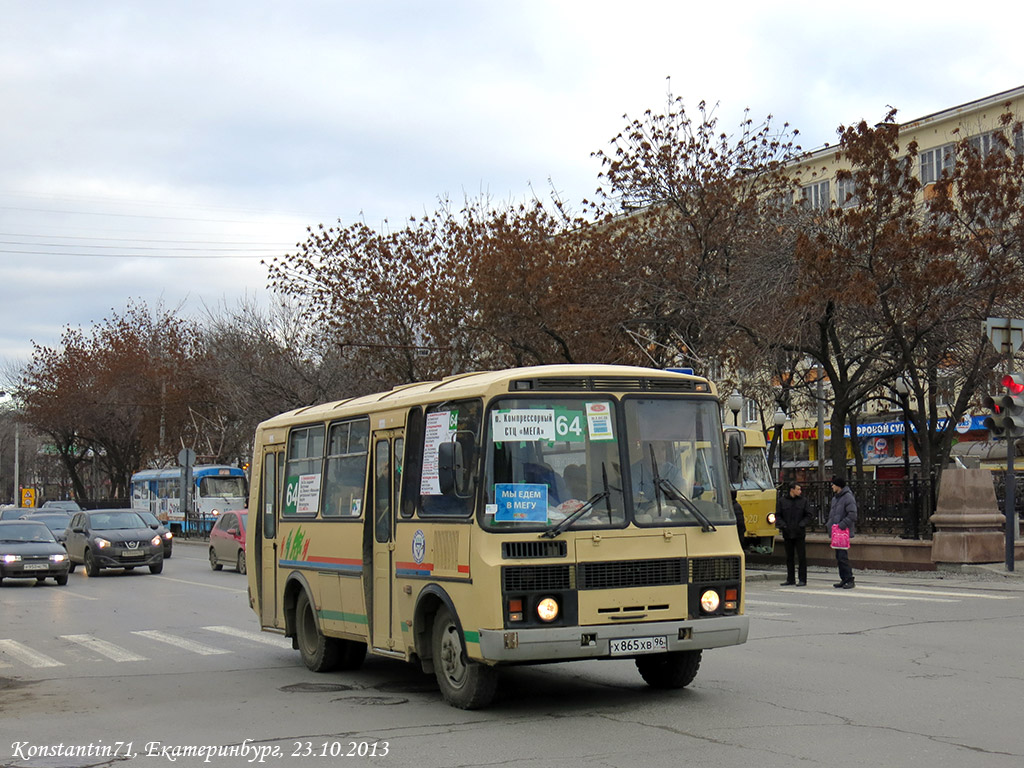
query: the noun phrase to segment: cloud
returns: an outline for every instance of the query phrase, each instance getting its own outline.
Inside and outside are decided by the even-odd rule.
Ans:
[[[838,124],[881,117],[890,103],[909,119],[1019,85],[1006,79],[1023,70],[1014,26],[992,20],[1015,17],[1016,5],[988,4],[984,13],[944,13],[931,4],[861,3],[856,9],[802,1],[779,7],[745,0],[722,6],[640,0],[625,5],[604,0],[530,0],[509,4],[458,2],[217,1],[152,4],[100,0],[88,3],[5,3],[0,38],[0,96],[6,112],[0,127],[0,241],[0,275],[9,299],[0,303],[0,359],[23,359],[30,351],[29,338],[52,346],[65,325],[89,324],[137,297],[199,312],[203,304],[265,292],[266,275],[259,258],[291,249],[309,225],[362,219],[374,227],[435,209],[439,197],[521,199],[552,186],[570,203],[592,195],[600,168],[590,153],[604,148],[630,117],[663,107],[670,89],[693,109],[701,99],[717,105],[723,129],[735,127],[748,106],[755,121],[770,113],[800,129],[805,148],[833,141]]]

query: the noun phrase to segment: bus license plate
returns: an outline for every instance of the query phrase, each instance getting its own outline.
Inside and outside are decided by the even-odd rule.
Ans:
[[[610,654],[614,656],[619,655],[629,655],[664,652],[668,650],[666,636],[654,636],[652,637],[643,637],[616,639],[610,640]]]

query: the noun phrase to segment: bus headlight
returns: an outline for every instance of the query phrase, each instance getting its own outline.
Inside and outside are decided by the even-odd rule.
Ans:
[[[708,589],[702,594],[700,602],[702,610],[708,613],[714,613],[718,610],[720,603],[720,597],[717,591],[713,589]]]
[[[770,524],[774,525],[776,520],[776,516],[774,512],[768,514],[767,518],[767,522]]]
[[[551,597],[546,597],[539,601],[537,608],[537,614],[539,619],[544,622],[549,622],[553,621],[558,617],[559,611],[559,606],[557,601]]]

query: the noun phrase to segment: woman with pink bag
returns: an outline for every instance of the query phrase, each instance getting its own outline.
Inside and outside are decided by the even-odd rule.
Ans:
[[[833,584],[835,588],[851,589],[856,587],[852,568],[849,562],[849,539],[853,537],[854,527],[857,517],[857,507],[855,498],[845,479],[838,475],[832,478],[831,483],[833,494],[826,529],[832,536],[832,546],[834,550],[838,567],[840,582]]]

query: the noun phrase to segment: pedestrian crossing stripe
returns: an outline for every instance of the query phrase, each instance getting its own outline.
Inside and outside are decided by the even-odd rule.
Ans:
[[[85,647],[116,662],[137,661],[144,661],[148,659],[129,650],[93,636],[81,634],[82,635],[62,635],[61,638]]]
[[[134,631],[132,634],[161,642],[201,655],[215,655],[232,653],[229,650],[217,648],[201,643],[157,630],[145,630],[143,631]]]
[[[0,639],[0,651],[12,657],[33,668],[43,668],[64,666],[64,664],[23,644],[11,639]]]
[[[227,626],[208,626],[203,629],[226,635],[246,639],[251,641],[291,650],[293,645],[290,640],[286,639],[279,635],[249,631]]]
[[[65,662],[60,661],[17,640],[0,638],[0,668],[7,669],[14,667],[16,662],[37,669],[65,666]],[[58,636],[60,640],[75,644],[111,661],[119,663],[150,660],[146,656],[90,634],[71,634]],[[159,630],[138,630],[130,632],[134,636],[172,646],[186,652],[206,656],[232,654],[232,650],[217,647],[195,640]],[[279,648],[291,650],[291,641],[278,635],[257,632],[226,626],[211,626],[198,628],[225,636]]]

